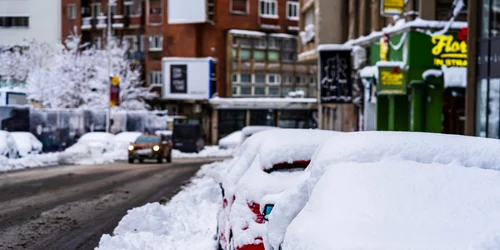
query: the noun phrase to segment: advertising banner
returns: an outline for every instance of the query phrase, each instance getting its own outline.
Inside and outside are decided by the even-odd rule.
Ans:
[[[406,74],[398,67],[379,67],[379,86],[377,86],[378,94],[399,95],[405,95],[407,92],[406,79]]]
[[[320,103],[352,103],[352,97],[351,60],[351,50],[341,50],[343,49],[331,50],[326,49],[319,51],[319,57],[318,57],[320,68],[319,67],[320,99]]]
[[[397,15],[401,15],[404,13],[405,1],[406,0],[382,0],[381,3],[381,15],[384,16]]]
[[[209,100],[216,91],[216,66],[212,58],[163,58],[162,62],[163,84],[163,98],[177,100]]]

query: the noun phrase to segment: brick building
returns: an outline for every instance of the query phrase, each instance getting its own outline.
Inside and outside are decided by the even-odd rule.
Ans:
[[[170,114],[202,118],[205,137],[213,143],[219,138],[247,125],[269,125],[285,127],[315,127],[313,114],[316,109],[316,76],[315,69],[307,65],[297,64],[297,41],[300,9],[298,0],[191,0],[187,1],[135,0],[118,0],[112,11],[112,30],[113,36],[131,41],[130,58],[135,60],[143,66],[145,83],[153,90],[163,94],[161,99],[156,101],[157,106],[167,109]],[[191,60],[213,58],[213,85],[210,89],[211,93],[204,98],[175,98],[167,93],[165,86],[169,84],[170,78],[164,77],[168,74],[162,67],[162,59],[183,58]],[[75,26],[82,35],[84,40],[96,46],[104,46],[106,41],[107,19],[107,0],[62,0],[62,34],[65,38]],[[190,20],[194,15],[198,20]]]

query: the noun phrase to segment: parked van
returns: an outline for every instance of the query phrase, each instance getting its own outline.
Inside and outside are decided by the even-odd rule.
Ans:
[[[201,128],[199,124],[175,124],[172,136],[173,148],[178,150],[182,152],[194,152],[199,153],[204,147],[204,140],[201,133]]]

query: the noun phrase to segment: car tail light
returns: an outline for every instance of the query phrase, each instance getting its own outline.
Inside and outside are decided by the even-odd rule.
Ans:
[[[248,205],[249,209],[253,212],[256,217],[255,220],[257,223],[261,224],[265,223],[265,221],[260,211],[260,206],[259,204],[254,202],[249,202]]]

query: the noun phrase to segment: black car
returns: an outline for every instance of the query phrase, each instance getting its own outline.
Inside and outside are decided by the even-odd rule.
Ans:
[[[201,132],[200,125],[196,124],[175,124],[174,127],[172,136],[173,144],[173,148],[178,150],[182,152],[194,152],[199,153],[204,147],[204,141]]]

